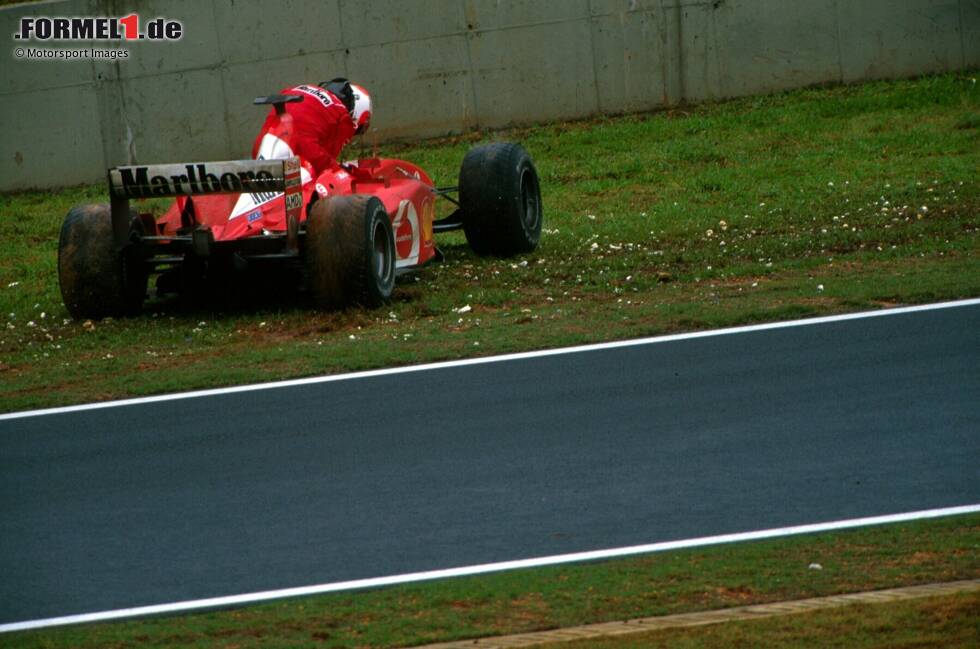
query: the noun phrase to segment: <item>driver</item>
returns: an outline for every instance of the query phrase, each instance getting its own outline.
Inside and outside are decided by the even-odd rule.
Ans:
[[[285,109],[293,120],[293,133],[289,144],[295,154],[312,164],[317,176],[326,169],[339,167],[338,158],[343,148],[354,136],[366,132],[370,125],[372,106],[371,98],[363,87],[352,84],[345,78],[336,78],[316,85],[300,85],[282,90],[280,94],[298,95],[303,96],[303,101],[285,104]],[[265,136],[279,122],[274,109],[272,109],[253,145],[252,157],[257,158]]]

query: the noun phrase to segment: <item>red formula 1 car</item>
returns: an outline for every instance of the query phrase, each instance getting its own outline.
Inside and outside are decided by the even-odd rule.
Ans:
[[[393,159],[368,159],[346,164],[313,177],[312,167],[292,154],[292,122],[283,104],[303,99],[296,95],[276,95],[255,99],[256,104],[274,104],[280,123],[263,138],[257,160],[115,167],[107,172],[111,203],[75,206],[67,214],[60,234],[58,268],[63,299],[72,316],[83,319],[136,313],[142,307],[150,275],[159,274],[158,291],[183,289],[223,270],[242,270],[270,263],[295,264],[302,269],[315,304],[325,308],[357,303],[376,307],[391,298],[395,276],[442,258],[434,240],[434,233],[463,228],[468,242],[477,254],[507,256],[535,250],[540,236],[542,212],[538,175],[527,152],[515,143],[495,143],[472,148],[463,159],[457,187],[437,188],[425,171],[410,162]],[[130,199],[169,197],[177,198],[161,217],[136,213],[130,206]],[[435,200],[444,196],[459,208],[446,218],[435,220]]]

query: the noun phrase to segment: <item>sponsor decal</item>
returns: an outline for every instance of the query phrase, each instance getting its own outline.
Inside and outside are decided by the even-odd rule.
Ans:
[[[325,90],[318,87],[305,85],[301,85],[293,88],[293,91],[300,92],[313,97],[319,101],[323,106],[328,107],[334,103],[334,102],[330,94]]]
[[[260,205],[272,200],[277,197],[281,195],[281,192],[260,192],[256,193],[251,193],[250,195],[253,201],[256,205]]]
[[[256,210],[248,214],[247,219],[248,223],[252,223],[262,218],[262,214],[260,210]]]
[[[240,196],[233,209],[231,214],[228,218],[231,220],[239,217],[247,213],[251,216],[250,210],[253,210],[275,199],[283,196],[283,192],[263,192],[261,193],[244,193]]]
[[[274,193],[281,186],[282,181],[266,170],[257,171],[242,169],[232,172],[225,168],[216,170],[213,174],[206,163],[184,165],[184,173],[165,175],[148,175],[151,167],[143,166],[121,167],[117,169],[121,194],[129,198],[146,198],[156,196],[187,195],[218,193],[240,193],[247,192],[261,195]]]
[[[411,201],[406,199],[401,201],[392,224],[394,232],[397,262],[396,267],[412,266],[418,263],[420,249],[418,213]]]
[[[302,194],[298,192],[294,193],[287,193],[285,201],[286,209],[289,210],[300,208],[302,205]]]
[[[316,183],[315,188],[318,193],[321,197],[327,197],[329,194],[328,189],[321,183]]]

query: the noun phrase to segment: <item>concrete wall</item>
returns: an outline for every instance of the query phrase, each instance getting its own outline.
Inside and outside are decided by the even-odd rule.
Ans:
[[[371,139],[436,136],[478,128],[651,109],[674,103],[768,92],[818,83],[901,77],[980,66],[980,0],[338,0],[216,0],[212,2],[69,0],[9,6],[0,10],[0,33],[13,34],[21,16],[122,16],[135,11],[145,20],[159,15],[184,22],[185,35],[180,42],[127,44],[132,58],[121,63],[20,61],[11,54],[0,57],[0,112],[4,131],[0,156],[0,189],[62,185],[100,180],[108,166],[132,162],[165,162],[246,157],[265,111],[251,105],[251,99],[292,84],[345,75],[371,88],[376,104]]]

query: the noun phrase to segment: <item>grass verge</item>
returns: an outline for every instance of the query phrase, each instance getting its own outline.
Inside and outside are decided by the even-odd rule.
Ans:
[[[546,219],[541,248],[527,257],[503,260],[473,256],[459,232],[440,240],[448,260],[400,283],[390,308],[319,314],[283,286],[223,285],[204,307],[154,298],[140,318],[95,322],[71,322],[61,302],[56,275],[57,238],[62,217],[73,203],[105,201],[104,187],[0,195],[0,411],[5,411],[599,341],[980,295],[979,248],[980,90],[972,73],[809,90],[648,114],[548,125],[489,136],[522,141],[535,159],[542,181]],[[454,184],[463,153],[484,134],[378,151],[418,162],[442,184]]]
[[[180,647],[394,647],[539,630],[608,621],[782,601],[868,590],[980,577],[980,514],[896,525],[666,553],[600,563],[559,566],[360,592],[282,601],[252,607],[184,616],[61,628],[4,635],[6,648],[73,647],[77,648]]]

